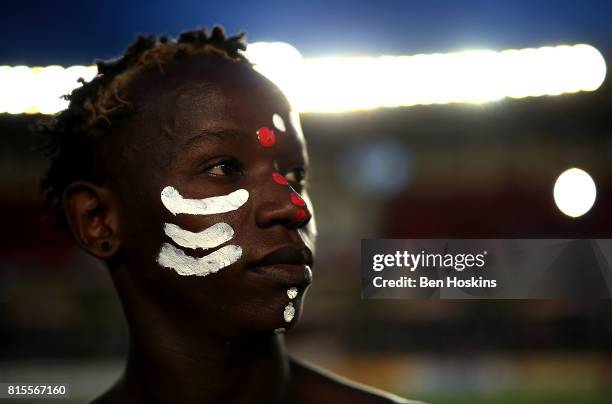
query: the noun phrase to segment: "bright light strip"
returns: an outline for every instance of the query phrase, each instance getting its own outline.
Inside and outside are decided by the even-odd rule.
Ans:
[[[77,80],[81,77],[88,81],[96,75],[97,70],[95,66],[74,66],[67,68],[59,66],[37,67],[18,66],[14,67],[6,66],[0,66],[0,113],[7,112],[12,114],[29,113],[38,113],[49,114],[57,112],[67,107],[68,103],[59,97],[68,93],[79,84]]]
[[[335,112],[425,104],[464,103],[480,103],[509,98],[550,95],[596,90],[604,81],[606,74],[606,64],[600,52],[590,45],[561,46],[502,51],[474,50],[453,53],[406,56],[303,58],[297,49],[286,43],[260,43],[250,44],[245,54],[256,65],[256,69],[273,81],[284,91],[296,109],[302,112]],[[96,73],[96,66],[50,67],[0,66],[0,112],[19,113],[55,113],[68,105],[59,96],[70,92],[77,84],[77,78],[92,79]]]
[[[281,87],[300,112],[333,112],[425,104],[439,104],[459,102],[478,103],[498,100],[506,97],[519,98],[596,90],[604,81],[606,73],[606,64],[600,52],[592,46],[584,45],[545,47],[537,49],[508,50],[497,52],[486,50],[476,50],[453,53],[408,56],[301,58],[298,52],[288,44],[256,44],[248,48],[247,55],[256,65],[257,69]]]

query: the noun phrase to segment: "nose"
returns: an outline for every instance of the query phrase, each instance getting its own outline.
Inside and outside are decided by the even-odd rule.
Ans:
[[[280,224],[289,228],[296,229],[304,226],[311,220],[312,215],[304,199],[293,189],[285,178],[279,172],[272,172],[271,177],[264,181],[264,185],[258,196],[259,201],[255,215],[257,226],[264,228]]]

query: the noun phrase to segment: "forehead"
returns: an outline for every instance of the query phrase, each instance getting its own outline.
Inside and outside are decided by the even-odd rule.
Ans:
[[[136,113],[124,122],[118,131],[129,135],[119,136],[120,148],[113,148],[112,153],[118,151],[134,173],[144,170],[154,170],[164,172],[175,164],[177,156],[192,148],[194,140],[212,140],[209,134],[229,131],[246,135],[229,143],[235,150],[248,151],[254,144],[257,150],[261,149],[257,141],[256,133],[263,126],[274,127],[273,117],[276,113],[283,118],[287,133],[277,139],[274,156],[308,163],[308,155],[305,142],[296,113],[292,113],[288,101],[277,87],[246,64],[213,57],[193,57],[166,63],[159,67],[153,67],[137,75],[129,81],[126,91],[128,99],[135,107]],[[252,141],[244,143],[250,134]]]
[[[137,77],[130,83],[128,91],[131,99],[144,116],[157,118],[173,125],[178,129],[196,129],[191,127],[195,125],[198,130],[204,130],[208,127],[230,126],[245,130],[260,126],[270,120],[274,113],[289,117],[290,106],[282,92],[271,82],[244,63],[238,63],[216,56],[205,57],[195,56],[188,59],[177,60],[166,63],[159,68],[150,69]]]

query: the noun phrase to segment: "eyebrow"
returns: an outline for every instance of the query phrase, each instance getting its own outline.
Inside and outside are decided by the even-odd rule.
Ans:
[[[252,136],[243,131],[237,129],[217,128],[209,128],[211,129],[206,129],[192,136],[180,144],[180,149],[186,149],[198,143],[203,142],[210,142],[215,140],[236,139],[244,139]]]
[[[201,143],[208,143],[228,139],[245,139],[252,135],[238,129],[214,127],[208,129],[204,129],[194,134],[185,140],[178,143],[169,155],[169,159],[167,160],[167,164],[172,164],[178,157],[179,153],[188,153],[197,145]]]

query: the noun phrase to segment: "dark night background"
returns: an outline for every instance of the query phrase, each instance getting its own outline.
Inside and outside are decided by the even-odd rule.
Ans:
[[[599,48],[612,43],[612,1],[525,0],[500,2],[496,1],[435,0],[429,1],[269,1],[263,2],[243,1],[221,2],[193,1],[124,1],[110,0],[101,2],[61,1],[4,1],[0,15],[0,64],[17,65],[71,65],[88,63],[96,58],[107,58],[118,55],[137,33],[163,33],[175,35],[188,28],[222,24],[229,33],[247,30],[249,41],[283,41],[294,45],[306,56],[346,54],[405,54],[443,52],[468,48],[500,49],[534,47],[570,43],[588,43]]]

